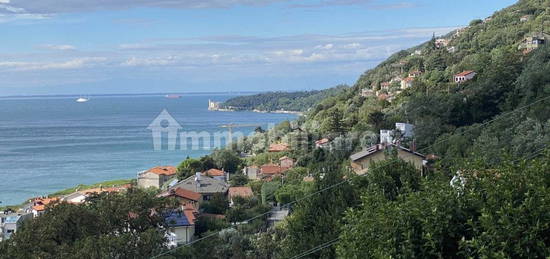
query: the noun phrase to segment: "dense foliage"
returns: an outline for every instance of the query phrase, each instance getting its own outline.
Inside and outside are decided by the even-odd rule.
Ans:
[[[80,205],[64,203],[48,208],[45,214],[26,223],[8,241],[0,243],[0,258],[148,258],[162,251],[166,241],[164,220],[161,213],[171,204],[168,200],[156,198],[154,194],[138,189],[130,189],[124,193],[106,193],[91,197],[88,203]]]
[[[224,107],[232,108],[238,110],[249,110],[272,111],[282,110],[289,111],[306,111],[320,101],[324,99],[338,94],[348,87],[346,86],[339,86],[323,90],[304,91],[292,92],[271,92],[252,95],[235,97],[230,99],[223,103]]]
[[[496,13],[488,19],[471,21],[468,27],[443,36],[449,46],[436,46],[436,37],[422,45],[395,54],[375,68],[364,73],[352,88],[340,87],[322,92],[270,93],[231,99],[224,105],[242,109],[305,111],[312,107],[304,117],[292,122],[286,121],[267,131],[257,129],[255,134],[201,159],[185,159],[178,168],[180,179],[211,167],[235,173],[245,166],[275,163],[283,156],[291,157],[297,165],[282,177],[276,176],[266,181],[247,181],[243,175],[235,175],[231,183],[237,186],[248,185],[256,197],[234,200],[233,207],[221,196],[201,204],[201,211],[213,214],[225,213],[225,217],[199,217],[196,224],[198,242],[169,252],[162,258],[291,258],[295,256],[306,258],[544,258],[550,254],[549,150],[550,136],[550,43],[526,53],[518,47],[525,36],[550,30],[550,0],[521,0],[517,4]],[[159,223],[144,218],[132,234],[121,230],[119,223],[129,223],[117,217],[111,222],[108,211],[137,205],[131,202],[104,207],[92,204],[105,204],[97,200],[88,206],[63,205],[44,218],[46,227],[32,225],[1,246],[2,251],[29,257],[68,256],[86,250],[93,256],[105,257],[145,242],[138,257],[159,249],[162,240],[159,232],[149,228]],[[415,125],[415,140],[403,139],[402,145],[415,147],[423,154],[433,153],[429,166],[422,171],[397,157],[394,151],[387,152],[385,161],[374,163],[365,176],[355,175],[349,168],[349,155],[377,143],[379,129],[393,129],[396,122],[407,122]],[[268,212],[271,207],[289,209],[289,216],[278,225],[268,226]],[[382,85],[393,79],[405,77],[419,70],[411,88],[400,89],[398,81]],[[459,84],[454,82],[453,75],[470,69],[478,73],[472,80]],[[270,153],[265,149],[272,143],[289,143],[291,151]],[[365,89],[393,95],[392,100],[360,94]],[[330,139],[327,149],[316,148],[314,142],[322,138]],[[31,229],[35,228],[46,237],[43,246]],[[103,225],[119,229],[123,235],[113,235]],[[67,222],[55,223],[50,217],[58,217]],[[30,245],[38,245],[37,254],[31,250]],[[99,218],[101,222],[91,222],[91,216]],[[60,228],[59,232],[46,233],[53,228]],[[242,154],[250,154],[250,158],[240,159]],[[82,216],[72,222],[73,214]],[[58,244],[59,252],[51,249]],[[147,202],[145,209],[154,206]]]

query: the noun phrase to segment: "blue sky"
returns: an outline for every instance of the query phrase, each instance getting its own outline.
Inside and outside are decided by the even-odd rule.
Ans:
[[[0,0],[0,95],[131,93],[237,91],[254,91],[320,89],[343,83],[353,84],[359,75],[398,50],[410,47],[429,39],[433,33],[442,34],[467,24],[470,20],[489,16],[494,12],[516,2],[512,0],[417,0],[413,1],[397,0],[109,0]]]

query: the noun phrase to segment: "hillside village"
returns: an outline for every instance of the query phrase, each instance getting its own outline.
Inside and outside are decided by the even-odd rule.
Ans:
[[[416,47],[396,53],[375,68],[364,73],[353,87],[322,100],[296,121],[286,121],[267,131],[259,130],[252,136],[236,141],[201,158],[187,158],[178,165],[158,165],[139,172],[131,185],[102,187],[55,197],[33,198],[18,211],[5,211],[3,218],[4,237],[9,238],[24,221],[34,222],[68,203],[95,208],[96,203],[123,195],[133,202],[132,194],[145,199],[148,207],[138,213],[134,206],[121,217],[134,224],[132,220],[157,217],[162,223],[149,225],[163,231],[168,243],[150,253],[185,258],[290,258],[301,253],[312,258],[478,258],[542,258],[550,252],[548,237],[550,226],[548,194],[550,126],[547,100],[550,81],[550,48],[547,43],[550,17],[550,1],[524,0],[485,19],[472,21],[468,27],[461,28]]]

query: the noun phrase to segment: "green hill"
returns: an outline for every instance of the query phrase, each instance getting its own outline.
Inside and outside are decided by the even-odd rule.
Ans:
[[[332,96],[335,96],[347,89],[347,86],[339,86],[323,90],[289,92],[270,92],[232,98],[223,103],[221,107],[237,110],[257,110],[270,112],[279,110],[301,112],[307,111],[310,108],[317,104],[322,100]]]
[[[416,125],[416,139],[419,148],[425,148],[427,152],[434,152],[448,159],[462,158],[470,154],[490,160],[497,160],[497,154],[508,152],[514,155],[520,155],[536,150],[549,141],[550,124],[547,101],[537,103],[485,129],[471,130],[480,124],[499,117],[549,96],[550,92],[550,63],[549,36],[544,32],[550,32],[550,1],[523,0],[512,6],[497,12],[485,20],[474,20],[466,27],[450,33],[441,38],[435,38],[421,45],[395,54],[375,68],[364,73],[353,87],[338,96],[326,99],[314,108],[308,115],[305,126],[322,134],[330,134],[334,132],[357,132],[372,131],[376,134],[380,128],[389,128],[396,122],[408,122]],[[476,75],[472,80],[459,84],[455,83],[453,75],[467,70],[476,71]],[[526,49],[522,41],[532,35],[541,35],[547,43]],[[401,89],[400,79],[404,79],[417,70],[422,72],[413,79],[411,88]],[[452,138],[444,146],[432,145],[443,139]],[[374,96],[366,97],[360,96],[363,89]],[[436,46],[436,42],[444,41],[446,46]],[[338,129],[329,125],[340,125]],[[467,130],[469,134],[460,134]]]

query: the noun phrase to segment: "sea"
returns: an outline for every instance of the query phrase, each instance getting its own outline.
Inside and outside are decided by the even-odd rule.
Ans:
[[[0,206],[19,204],[30,198],[45,195],[81,184],[91,184],[109,180],[135,178],[138,172],[159,165],[177,165],[187,157],[199,157],[210,153],[212,149],[208,147],[193,148],[177,146],[175,150],[170,150],[166,134],[162,133],[162,145],[159,151],[154,148],[153,128],[148,128],[158,115],[164,110],[179,123],[178,136],[183,132],[207,132],[211,134],[227,134],[228,129],[219,126],[230,124],[245,125],[260,125],[265,129],[281,121],[295,119],[296,115],[290,114],[208,111],[208,100],[224,101],[236,95],[228,94],[185,94],[178,98],[167,98],[163,95],[138,95],[92,96],[88,102],[77,103],[75,96],[20,97],[0,98]],[[232,129],[246,135],[251,133],[256,127],[249,126]]]

